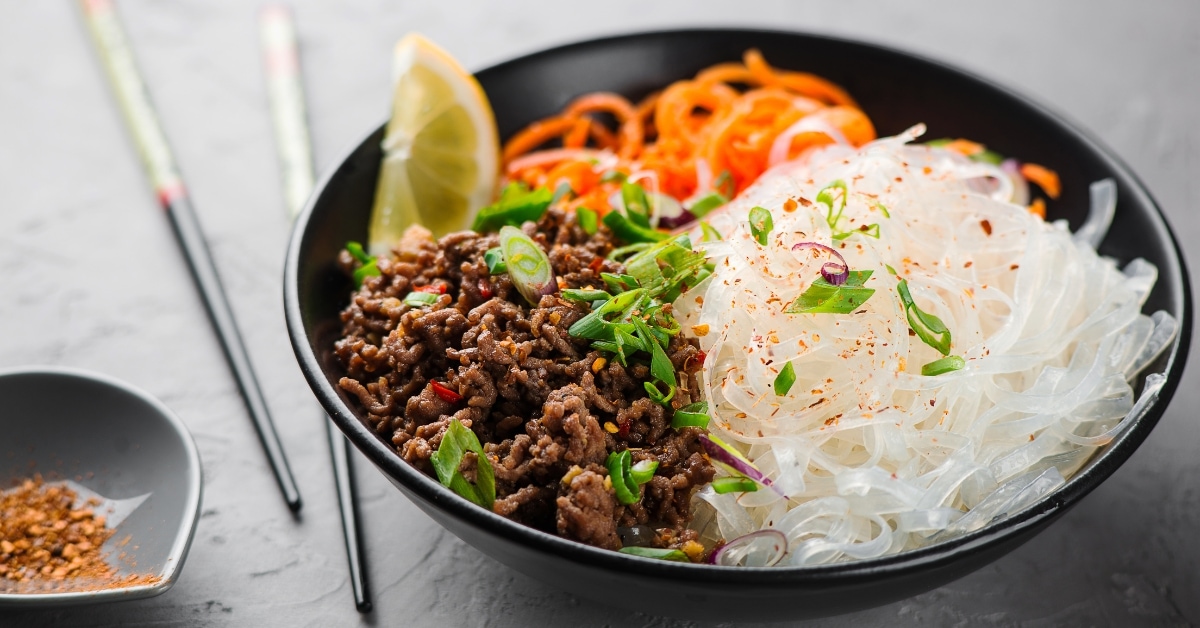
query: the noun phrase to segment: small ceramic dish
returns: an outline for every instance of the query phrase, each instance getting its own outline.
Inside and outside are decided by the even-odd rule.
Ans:
[[[105,514],[116,531],[101,548],[117,572],[116,581],[138,575],[134,584],[112,588],[100,583],[67,580],[50,590],[18,587],[0,577],[0,607],[47,607],[87,604],[152,597],[166,592],[178,577],[192,539],[199,512],[202,478],[198,453],[186,426],[163,404],[145,392],[107,376],[73,369],[49,367],[31,367],[0,372],[0,492],[11,490],[19,481],[39,475],[48,483],[65,482],[82,496],[98,498],[97,514]]]

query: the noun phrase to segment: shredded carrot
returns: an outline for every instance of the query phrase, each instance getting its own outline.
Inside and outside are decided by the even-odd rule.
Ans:
[[[742,191],[778,160],[796,157],[805,150],[843,139],[857,147],[876,138],[874,126],[842,88],[820,76],[773,68],[758,50],[747,50],[740,62],[721,63],[702,70],[692,79],[678,81],[634,103],[620,95],[607,92],[585,94],[570,102],[559,114],[531,124],[512,137],[503,148],[505,178],[535,186],[556,186],[567,180],[575,193],[561,201],[565,207],[587,206],[602,213],[610,209],[608,199],[618,190],[622,177],[602,176],[612,171],[653,182],[654,190],[681,200],[716,190],[717,181],[730,181],[721,193]],[[789,131],[797,122],[811,116],[832,131]]]
[[[1045,167],[1034,163],[1025,163],[1020,166],[1020,174],[1026,179],[1036,184],[1052,199],[1057,199],[1061,191],[1061,185],[1060,180],[1056,172]]]
[[[952,140],[944,145],[943,148],[956,152],[969,157],[982,153],[985,149],[984,145],[965,139],[960,138]]]
[[[1046,205],[1043,199],[1037,198],[1028,206],[1028,210],[1032,213],[1044,219],[1046,216]]]

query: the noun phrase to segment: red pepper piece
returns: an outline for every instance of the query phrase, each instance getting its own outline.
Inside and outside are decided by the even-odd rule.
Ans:
[[[604,258],[596,256],[593,260],[588,266],[589,269],[598,274],[603,266]]]
[[[701,368],[706,358],[706,353],[703,351],[698,351],[697,354],[687,360],[684,365],[684,369],[690,371],[692,367]]]
[[[479,290],[481,298],[485,299],[489,299],[493,296],[493,292],[491,288],[490,282],[486,279],[480,279],[478,283]]]
[[[619,421],[618,426],[618,435],[622,438],[628,438],[630,431],[631,425],[631,421],[628,419],[624,419]]]
[[[454,404],[459,402],[463,399],[462,395],[435,381],[431,381],[430,385],[435,394],[448,403]]]
[[[445,284],[431,284],[414,288],[414,291],[418,292],[438,294],[445,294],[447,291]]]

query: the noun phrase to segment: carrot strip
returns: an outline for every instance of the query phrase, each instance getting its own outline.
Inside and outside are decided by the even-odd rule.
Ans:
[[[1020,166],[1020,174],[1026,179],[1036,184],[1052,199],[1057,199],[1061,191],[1061,185],[1059,177],[1056,172],[1045,167],[1034,163],[1025,163]]]
[[[1032,213],[1044,219],[1046,216],[1046,205],[1043,199],[1037,198],[1028,206],[1028,210]]]
[[[960,138],[950,141],[942,147],[969,157],[982,153],[985,149],[984,145],[965,139]]]
[[[508,162],[551,140],[561,136],[575,127],[576,118],[557,116],[535,122],[516,134],[505,146],[502,153],[504,161]]]
[[[566,148],[582,148],[586,143],[588,138],[591,125],[591,121],[584,118],[577,118],[571,129],[563,136],[563,146]]]

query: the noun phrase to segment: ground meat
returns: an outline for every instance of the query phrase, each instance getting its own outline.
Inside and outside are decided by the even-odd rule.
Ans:
[[[495,471],[497,497],[493,511],[521,523],[602,548],[620,549],[619,526],[650,526],[657,530],[655,545],[670,547],[695,537],[685,528],[691,519],[690,502],[696,489],[711,481],[714,473],[697,440],[703,430],[670,428],[671,410],[649,400],[643,384],[650,380],[648,367],[636,362],[624,367],[567,332],[571,325],[590,312],[590,306],[547,295],[533,308],[524,301],[506,274],[490,275],[483,254],[499,244],[495,234],[454,233],[435,241],[426,229],[411,227],[390,257],[378,260],[379,275],[366,278],[341,315],[343,336],[335,343],[335,354],[346,373],[339,385],[359,405],[368,424],[407,461],[432,475],[431,457],[453,418],[476,432]],[[560,288],[604,287],[601,272],[622,273],[623,265],[604,258],[614,246],[606,228],[589,237],[572,216],[551,208],[537,224],[527,222],[522,229],[546,250]],[[629,506],[617,504],[604,464],[610,452],[633,449],[635,461],[652,458],[660,462],[654,478],[642,488],[642,500]],[[666,349],[682,383],[672,403],[675,408],[699,399],[694,377],[700,367],[696,342],[679,333]],[[417,289],[439,296],[432,306],[413,308],[402,300]],[[351,272],[356,260],[344,251],[339,262]]]

